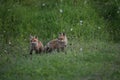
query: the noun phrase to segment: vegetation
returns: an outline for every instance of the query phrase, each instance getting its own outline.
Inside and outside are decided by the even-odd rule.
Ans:
[[[81,43],[81,45],[78,44],[72,48],[69,47],[67,51],[67,55],[62,52],[56,53],[58,52],[54,52],[50,54],[40,54],[42,55],[36,54],[30,55],[26,53],[19,53],[6,54],[2,54],[0,60],[0,79],[4,80],[8,79],[7,80],[29,80],[53,80],[71,80],[75,79],[76,80],[119,80],[120,78],[120,68],[119,70],[120,64],[120,57],[119,59],[120,53],[119,55],[120,51],[119,48],[120,48],[119,44],[107,43],[101,42],[97,41],[99,42],[85,43]]]
[[[79,80],[119,80],[120,71],[119,66],[120,68],[120,58],[119,60],[120,52],[120,42],[119,44],[120,39],[119,35],[120,35],[120,0],[28,0],[0,0],[0,57],[0,79],[5,80],[17,80],[15,79],[22,80],[40,80],[74,80],[72,79]],[[67,54],[64,54],[64,52],[55,52],[44,54],[46,53],[29,55],[29,36],[30,34],[38,36],[40,41],[42,41],[44,45],[53,38],[57,38],[58,32],[66,32],[68,39],[68,46],[66,50]]]

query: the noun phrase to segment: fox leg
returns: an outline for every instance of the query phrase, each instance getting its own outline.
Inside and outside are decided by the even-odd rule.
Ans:
[[[50,48],[49,47],[48,52],[52,52],[52,50],[54,49]]]
[[[51,48],[49,47],[47,47],[45,51],[47,52],[51,52]]]
[[[39,50],[39,52],[40,54],[43,50],[41,47]]]
[[[31,48],[30,53],[32,56],[33,49],[32,50]]]
[[[63,47],[61,49],[66,55],[67,53],[67,51],[65,49],[67,48]]]
[[[64,51],[65,50],[63,46],[61,49],[61,51]]]
[[[38,54],[39,52],[39,50],[35,50],[35,53]]]
[[[60,52],[60,48],[57,48],[57,52]]]

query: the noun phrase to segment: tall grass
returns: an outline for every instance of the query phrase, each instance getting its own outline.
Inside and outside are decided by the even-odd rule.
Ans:
[[[108,43],[97,41],[96,42],[84,43],[83,42],[79,44],[69,46],[69,48],[67,48],[67,54],[66,54],[63,52],[58,52],[60,53],[54,52],[53,52],[50,54],[46,54],[44,53],[40,55],[41,54],[33,54],[32,56],[23,51],[19,54],[11,52],[10,54],[1,54],[0,57],[0,79],[5,80],[17,80],[24,80],[28,79],[33,80],[33,79],[38,80],[57,80],[74,80],[72,79],[79,80],[86,80],[90,79],[95,80],[118,80],[120,79],[119,74],[120,69],[119,68],[119,52],[120,54],[119,47],[120,47],[119,44]],[[72,44],[79,43],[74,41],[74,43]]]
[[[39,0],[32,1],[34,0],[26,1],[27,0],[21,1],[17,1],[15,2],[11,0],[11,6],[7,1],[0,5],[3,6],[3,7],[1,7],[2,12],[1,15],[2,16],[0,19],[2,20],[1,23],[1,29],[0,27],[1,32],[4,36],[5,37],[9,39],[8,35],[14,38],[15,36],[20,39],[30,35],[31,34],[35,34],[39,36],[43,39],[56,37],[59,32],[66,32],[70,37],[73,36],[74,36],[89,40],[92,39],[100,39],[104,37],[104,39],[107,39],[108,37],[107,29],[106,26],[107,24],[103,18],[99,16],[99,15],[93,7],[91,7],[91,5],[89,1],[85,0],[86,1],[82,0],[80,1],[76,0],[77,2],[76,4],[73,0],[69,1],[68,0],[62,1],[58,1],[60,0],[54,1],[55,0],[50,1],[44,0],[46,1],[37,1]],[[4,7],[3,9],[4,6],[6,8],[4,11]],[[3,10],[5,13],[4,15]],[[4,17],[6,18],[3,18]]]
[[[15,79],[22,80],[40,80],[74,80],[72,79],[79,80],[118,80],[120,79],[119,74],[120,76],[119,63],[119,57],[120,49],[119,43],[112,43],[119,41],[119,13],[116,14],[117,10],[119,12],[119,0],[114,0],[118,2],[116,4],[110,0],[106,1],[106,0],[99,1],[99,0],[94,1],[94,0],[51,0],[22,0],[0,0],[0,57],[0,79],[5,80],[17,80]],[[50,54],[44,54],[46,53],[38,54],[33,54],[32,56],[28,55],[29,53],[29,36],[30,34],[38,36],[40,41],[42,41],[44,45],[50,40],[57,37],[59,32],[66,32],[68,39],[68,45],[65,51],[66,51],[67,55],[65,52],[59,52],[59,53],[55,51]],[[109,17],[109,12],[111,15],[114,13],[114,15]],[[105,7],[105,13],[103,11]]]

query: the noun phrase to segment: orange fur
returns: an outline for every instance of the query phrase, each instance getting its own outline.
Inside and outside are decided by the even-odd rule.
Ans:
[[[39,41],[37,37],[35,37],[31,36],[30,41],[30,53],[31,55],[34,50],[36,53],[41,53],[43,50],[43,45],[41,41]]]
[[[46,52],[50,52],[54,50],[60,51],[61,49],[63,52],[64,49],[67,45],[67,38],[65,34],[66,33],[60,33],[57,39],[54,39],[47,43],[46,47],[45,45],[45,50]]]

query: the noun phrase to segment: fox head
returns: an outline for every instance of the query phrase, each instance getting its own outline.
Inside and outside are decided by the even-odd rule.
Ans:
[[[35,48],[38,44],[38,37],[36,36],[30,36],[30,43],[32,48]]]
[[[66,37],[67,38],[65,33],[59,33],[58,38],[58,40],[63,42],[66,41]]]
[[[62,42],[66,47],[68,40],[67,42],[67,38],[65,33],[59,33],[58,40],[58,41]]]
[[[65,40],[66,34],[64,33],[59,33],[58,40],[63,41]]]

